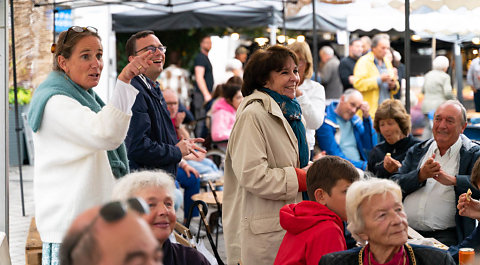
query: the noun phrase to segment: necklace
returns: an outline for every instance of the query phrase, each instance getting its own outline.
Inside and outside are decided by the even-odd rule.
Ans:
[[[410,245],[406,243],[404,246],[405,246],[405,250],[409,253],[412,264],[410,265],[416,265],[416,261],[413,250]],[[367,246],[364,246],[360,249],[358,263],[359,265],[363,265],[363,253],[366,247]],[[406,253],[404,253],[403,258],[403,265],[407,264],[406,263]],[[370,256],[369,254],[368,259],[369,265],[371,265],[371,261]]]

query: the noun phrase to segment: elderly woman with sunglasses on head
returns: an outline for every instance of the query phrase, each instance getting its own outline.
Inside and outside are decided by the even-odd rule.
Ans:
[[[176,215],[174,207],[174,194],[175,186],[172,177],[162,171],[141,171],[126,175],[115,185],[113,193],[113,199],[120,200],[125,200],[132,197],[138,197],[143,199],[148,205],[150,209],[150,214],[144,215],[144,219],[150,226],[154,235],[162,247],[164,257],[163,262],[164,265],[206,265],[210,264],[204,256],[194,248],[184,246],[170,241],[169,237],[172,233],[176,222]]]
[[[319,262],[320,265],[329,264],[344,265],[342,264],[375,265],[383,264],[394,265],[413,265],[417,264],[430,265],[456,264],[451,256],[443,250],[431,247],[412,245],[407,244],[408,234],[408,226],[407,217],[403,209],[402,200],[402,192],[400,186],[391,180],[374,178],[354,182],[349,188],[346,195],[346,210],[348,222],[347,228],[356,240],[361,243],[362,247],[324,255]]]
[[[35,147],[34,186],[36,212],[35,214],[37,227],[43,242],[43,264],[56,264],[58,257],[58,251],[62,238],[74,217],[86,209],[108,201],[115,178],[125,175],[129,171],[125,148],[123,144],[128,128],[131,115],[131,109],[138,91],[128,83],[133,77],[144,72],[152,62],[152,53],[146,53],[128,64],[120,73],[110,102],[106,105],[92,89],[98,85],[103,67],[103,51],[100,38],[95,28],[74,26],[59,34],[58,42],[51,47],[54,57],[53,70],[46,79],[35,91],[28,115],[28,122],[34,132],[33,139]]]

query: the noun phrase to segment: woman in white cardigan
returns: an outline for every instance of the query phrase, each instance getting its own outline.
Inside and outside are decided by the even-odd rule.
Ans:
[[[91,88],[98,85],[103,67],[101,40],[95,28],[74,26],[61,33],[56,44],[52,45],[54,56],[54,68],[47,78],[35,91],[28,115],[29,124],[34,132],[33,138],[35,149],[34,181],[35,215],[38,230],[43,243],[43,256],[42,264],[58,264],[58,251],[64,235],[76,215],[91,207],[108,201],[115,178],[125,175],[129,170],[123,141],[127,132],[131,115],[131,109],[138,91],[128,83],[133,77],[142,73],[153,63],[155,53],[149,52],[139,56],[125,67],[119,75],[112,98],[106,106]]]
[[[298,87],[296,91],[297,100],[301,107],[303,116],[306,123],[306,133],[308,146],[312,157],[315,144],[315,131],[323,124],[325,111],[325,91],[323,86],[319,83],[311,79],[313,72],[313,61],[310,48],[306,42],[295,42],[287,47],[296,53],[299,62],[298,65],[298,69],[300,80]]]

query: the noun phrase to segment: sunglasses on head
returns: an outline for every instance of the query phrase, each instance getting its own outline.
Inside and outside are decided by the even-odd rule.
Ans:
[[[83,27],[77,26],[73,26],[68,29],[65,37],[63,41],[63,44],[65,44],[68,37],[70,31],[74,31],[78,33],[82,33],[83,32],[88,31],[92,33],[98,33],[98,30],[95,28],[91,26]]]
[[[98,33],[98,31],[95,27],[89,26],[85,27],[75,26],[71,26],[67,31],[64,39],[62,43],[63,45],[66,43],[70,31],[74,31],[78,33],[82,33],[83,32],[88,31],[92,33]],[[55,53],[56,48],[56,44],[54,42],[51,47],[51,53]]]
[[[147,204],[143,199],[134,197],[135,198],[130,198],[125,201],[116,201],[110,202],[102,206],[100,210],[98,215],[85,227],[79,235],[70,246],[67,251],[68,255],[68,259],[71,261],[73,252],[79,244],[92,230],[97,220],[101,218],[108,223],[113,223],[118,221],[125,217],[128,211],[132,210],[140,214],[149,214],[149,208]]]

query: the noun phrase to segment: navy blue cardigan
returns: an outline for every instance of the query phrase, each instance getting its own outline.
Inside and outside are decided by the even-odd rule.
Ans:
[[[148,88],[146,84],[137,76],[131,80],[131,85],[138,89],[139,93],[132,108],[132,116],[128,132],[125,141],[127,149],[130,167],[132,170],[139,169],[161,169],[175,176],[178,164],[182,157],[180,149],[175,146],[178,142],[174,127],[172,122],[161,91]]]

